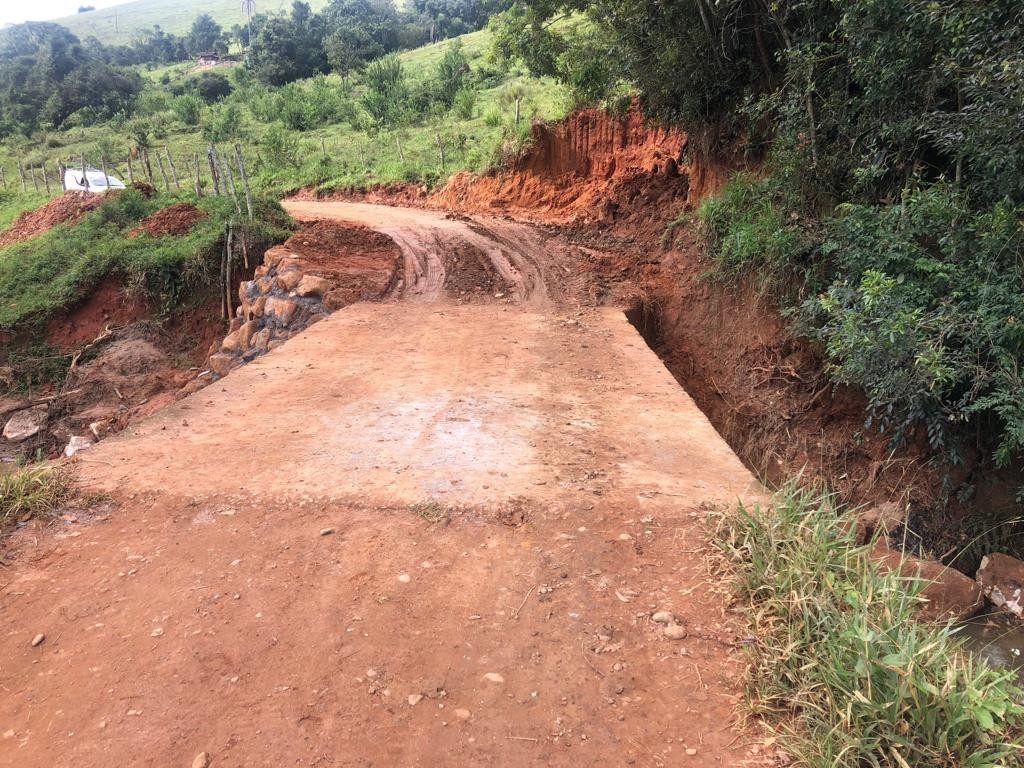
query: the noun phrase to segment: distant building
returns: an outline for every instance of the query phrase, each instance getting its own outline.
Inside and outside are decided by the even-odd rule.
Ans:
[[[197,55],[197,66],[217,66],[221,61],[221,56],[215,52],[204,52]]]

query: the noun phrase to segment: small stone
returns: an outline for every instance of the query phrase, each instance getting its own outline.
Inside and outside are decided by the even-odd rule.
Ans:
[[[670,611],[658,611],[651,616],[651,620],[656,623],[665,624],[671,624],[675,623],[675,617]]]
[[[302,297],[307,297],[311,296],[322,297],[331,289],[331,282],[324,278],[312,275],[304,275],[295,290],[298,295]]]
[[[86,437],[82,436],[72,436],[69,441],[64,450],[64,456],[70,458],[80,451],[92,447],[93,441]]]
[[[10,730],[5,731],[3,735],[4,740],[5,739],[9,739],[13,738],[16,734],[16,732],[12,729],[8,729]]]
[[[500,674],[495,672],[489,672],[482,677],[489,682],[499,684],[503,684],[505,681],[504,677]]]
[[[695,748],[687,748],[685,751],[686,755],[690,756],[694,756],[697,754],[698,750]]]
[[[369,679],[375,679],[379,676],[379,672],[371,667],[366,673],[366,677]]]
[[[192,768],[207,768],[210,764],[210,758],[209,754],[205,752],[201,752],[193,759]]]
[[[460,708],[454,710],[455,717],[460,720],[464,721],[469,720],[471,716],[471,713],[468,709]]]
[[[404,584],[407,584],[411,582],[411,575],[403,573],[398,576],[398,581]]]
[[[335,533],[335,529],[332,527],[325,527],[320,530],[320,536],[327,536]]]
[[[140,710],[131,709],[126,712],[127,716],[141,716],[142,712],[141,710]]]
[[[154,629],[151,633],[151,637],[158,637],[162,636],[164,632],[163,628],[158,628]]]
[[[683,639],[687,636],[687,632],[685,628],[677,624],[670,624],[664,628],[664,634],[668,639],[677,640]]]
[[[414,706],[420,702],[423,698],[423,695],[419,694],[410,694],[407,699],[410,706]]]
[[[631,535],[627,533],[621,533],[618,538],[623,541],[627,541],[632,539]]]
[[[44,633],[40,633],[35,636],[31,641],[31,647],[37,647],[43,643],[46,637]]]

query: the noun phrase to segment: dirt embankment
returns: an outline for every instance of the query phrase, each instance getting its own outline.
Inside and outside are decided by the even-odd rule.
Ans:
[[[864,398],[857,392],[829,384],[819,350],[807,341],[793,337],[774,302],[749,285],[717,285],[701,278],[710,267],[692,227],[679,227],[672,237],[665,237],[668,224],[720,186],[733,168],[690,151],[685,133],[647,125],[636,110],[621,118],[585,109],[555,126],[535,126],[532,149],[506,171],[477,177],[463,172],[419,205],[454,208],[467,213],[496,212],[568,226],[564,234],[586,247],[608,248],[632,254],[630,277],[638,296],[629,317],[743,460],[762,477],[772,482],[800,474],[825,481],[853,501],[906,500],[919,510],[936,503],[946,470],[931,465],[923,442],[893,452],[887,436],[864,428]],[[954,485],[970,475],[969,467],[953,477]]]

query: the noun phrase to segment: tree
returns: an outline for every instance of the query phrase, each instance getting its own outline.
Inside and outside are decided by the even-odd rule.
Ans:
[[[222,28],[209,14],[201,14],[194,21],[186,39],[186,46],[189,53],[193,57],[203,53],[214,51],[217,43],[222,37]]]

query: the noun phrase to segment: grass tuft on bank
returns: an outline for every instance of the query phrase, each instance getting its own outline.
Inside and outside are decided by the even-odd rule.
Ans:
[[[23,519],[55,513],[71,494],[73,489],[72,479],[66,471],[45,467],[23,469],[0,476],[0,536],[18,521]]]
[[[733,572],[734,593],[748,614],[756,641],[750,648],[748,690],[750,707],[774,730],[782,747],[801,765],[811,768],[917,767],[982,768],[1024,765],[1024,696],[1012,672],[995,669],[973,659],[962,647],[951,625],[924,624],[913,620],[922,582],[881,571],[868,557],[868,548],[855,544],[852,512],[839,510],[832,495],[791,485],[779,492],[771,506],[738,507],[724,514],[715,538]]]

